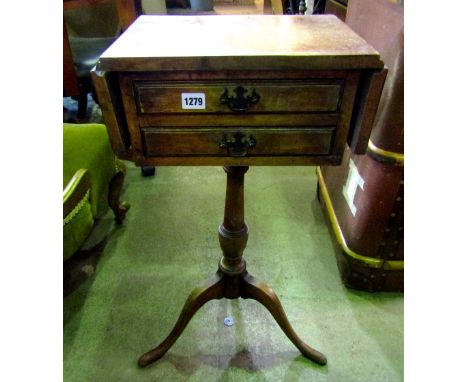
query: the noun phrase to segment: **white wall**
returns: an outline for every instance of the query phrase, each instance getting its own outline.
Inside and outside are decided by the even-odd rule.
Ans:
[[[165,0],[142,0],[142,6],[144,14],[167,14],[167,10]]]

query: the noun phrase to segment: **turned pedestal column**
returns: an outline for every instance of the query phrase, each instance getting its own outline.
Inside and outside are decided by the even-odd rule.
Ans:
[[[215,276],[193,290],[189,296],[175,325],[171,332],[160,345],[141,356],[138,362],[140,367],[144,367],[160,359],[170,348],[182,333],[188,323],[202,305],[211,300],[225,298],[233,299],[240,298],[250,298],[259,302],[267,308],[286,335],[305,357],[322,365],[326,364],[326,356],[309,346],[300,339],[291,326],[278,298],[273,290],[264,282],[257,280],[247,272],[243,252],[247,243],[249,229],[244,220],[244,174],[248,171],[248,166],[223,167],[227,175],[227,185],[224,218],[223,223],[218,227],[219,240],[223,254],[219,264],[218,270]]]

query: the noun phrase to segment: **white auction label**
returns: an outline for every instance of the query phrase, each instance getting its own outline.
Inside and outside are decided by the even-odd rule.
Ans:
[[[181,93],[182,110],[183,109],[204,109],[206,108],[205,99],[205,93]]]
[[[355,197],[358,187],[364,191],[365,182],[359,173],[357,167],[351,158],[349,161],[349,167],[348,176],[345,184],[342,189],[342,193],[344,197],[347,202],[353,216],[356,216],[357,208],[354,202]]]

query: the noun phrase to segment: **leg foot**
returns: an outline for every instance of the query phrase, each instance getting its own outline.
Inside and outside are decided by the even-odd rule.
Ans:
[[[154,176],[155,174],[155,167],[151,166],[142,166],[141,168],[141,172],[142,176],[146,177],[150,176]]]
[[[140,367],[144,367],[158,360],[166,353],[179,337],[191,319],[200,308],[207,302],[214,299],[219,299],[223,297],[224,283],[223,275],[218,272],[215,276],[199,287],[194,289],[188,298],[172,331],[162,343],[155,348],[142,355],[138,360],[138,364]]]
[[[323,354],[309,346],[300,339],[293,329],[289,321],[275,292],[264,282],[258,280],[246,272],[242,275],[241,294],[241,298],[251,298],[259,302],[267,308],[283,331],[291,341],[305,357],[321,365],[325,365],[327,363],[327,359]]]
[[[118,171],[111,180],[109,186],[108,201],[109,205],[113,211],[115,216],[115,222],[120,225],[123,221],[130,206],[128,202],[119,200],[122,187],[126,172],[125,167],[121,161],[117,161]]]

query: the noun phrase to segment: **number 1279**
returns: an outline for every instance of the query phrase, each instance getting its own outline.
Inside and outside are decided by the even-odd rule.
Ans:
[[[185,105],[188,106],[199,106],[203,105],[203,99],[200,97],[189,97],[184,99],[185,101]]]
[[[203,93],[182,93],[182,108],[185,109],[205,109],[205,94]]]

